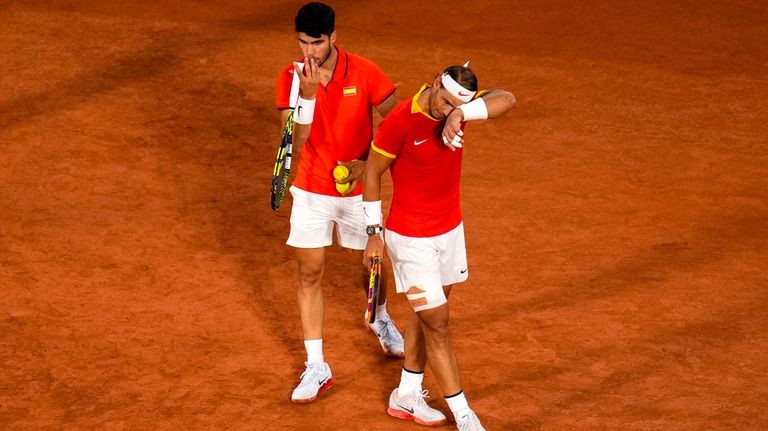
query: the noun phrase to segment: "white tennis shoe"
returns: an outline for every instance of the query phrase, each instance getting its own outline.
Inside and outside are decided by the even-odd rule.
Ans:
[[[295,403],[309,403],[315,400],[319,394],[331,388],[333,384],[331,369],[327,363],[323,362],[311,363],[305,362],[306,369],[301,375],[300,382],[293,392],[290,400]]]
[[[369,324],[366,318],[365,322],[366,326],[376,335],[385,354],[391,357],[398,358],[404,358],[405,356],[403,337],[396,327],[394,322],[389,315],[385,314],[383,318],[377,317],[373,324]]]
[[[484,427],[481,424],[477,416],[474,411],[470,410],[468,414],[461,418],[456,418],[457,427],[458,431],[486,431]]]
[[[426,426],[437,426],[446,423],[446,416],[438,410],[431,407],[426,403],[425,398],[428,398],[426,390],[422,391],[415,390],[402,397],[398,397],[398,389],[394,389],[389,398],[389,404],[387,412],[390,416],[401,419],[414,421],[415,423]]]

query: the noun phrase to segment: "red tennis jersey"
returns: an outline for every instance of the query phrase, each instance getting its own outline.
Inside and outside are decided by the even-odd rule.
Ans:
[[[333,196],[341,196],[336,189],[332,173],[338,161],[346,161],[366,159],[373,134],[373,119],[372,108],[383,102],[395,91],[395,87],[376,64],[360,56],[346,52],[336,46],[338,57],[331,79],[326,87],[320,84],[318,89],[312,126],[308,139],[302,148],[298,173],[292,185],[310,192]],[[276,87],[276,105],[279,110],[288,109],[290,92],[293,75],[292,63],[279,74]],[[359,184],[348,196],[360,195],[363,187]]]
[[[393,194],[389,215],[386,221],[386,228],[402,235],[413,237],[432,237],[451,231],[463,221],[460,206],[460,186],[462,147],[452,151],[442,142],[442,131],[446,120],[436,120],[422,109],[417,102],[419,97],[428,86],[424,85],[412,99],[400,102],[381,123],[371,146],[372,150],[394,159],[390,167],[393,184]]]

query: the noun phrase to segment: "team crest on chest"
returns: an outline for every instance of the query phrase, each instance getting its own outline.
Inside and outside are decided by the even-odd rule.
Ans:
[[[343,87],[343,96],[356,96],[357,94],[357,90],[356,86],[345,86],[347,87]]]

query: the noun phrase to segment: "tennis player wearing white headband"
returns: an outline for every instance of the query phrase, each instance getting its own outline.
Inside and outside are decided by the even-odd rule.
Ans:
[[[393,267],[397,291],[406,295],[413,309],[406,333],[404,363],[399,387],[390,394],[388,413],[392,416],[430,426],[446,423],[446,416],[423,401],[427,391],[422,391],[423,374],[428,360],[460,431],[484,430],[477,416],[469,407],[461,386],[457,363],[450,341],[448,297],[452,286],[468,279],[468,270],[459,192],[463,144],[463,130],[467,122],[497,117],[516,105],[515,97],[506,90],[478,91],[476,75],[466,65],[450,67],[436,76],[431,86],[425,84],[413,98],[399,103],[382,122],[374,138],[364,173],[363,204],[369,236],[363,263],[367,266],[370,258],[383,255],[384,244],[381,236],[382,216],[380,196],[382,174],[389,168],[393,185],[393,195],[384,236]]]

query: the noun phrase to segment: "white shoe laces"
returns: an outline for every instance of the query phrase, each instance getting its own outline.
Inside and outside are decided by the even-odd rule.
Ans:
[[[305,362],[305,371],[301,374],[300,379],[304,383],[303,381],[304,377],[311,374],[312,373],[319,374],[324,367],[324,364],[320,363],[313,363]]]

